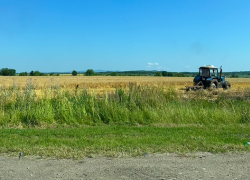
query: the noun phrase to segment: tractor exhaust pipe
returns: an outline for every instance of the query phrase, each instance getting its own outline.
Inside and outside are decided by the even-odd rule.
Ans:
[[[220,79],[222,79],[222,65],[220,68]]]

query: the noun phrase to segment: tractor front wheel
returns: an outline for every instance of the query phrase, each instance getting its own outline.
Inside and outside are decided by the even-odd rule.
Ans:
[[[209,89],[217,89],[218,87],[218,81],[215,79],[214,78],[208,86]]]

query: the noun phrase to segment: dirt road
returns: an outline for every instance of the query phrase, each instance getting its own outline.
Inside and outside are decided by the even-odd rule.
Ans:
[[[58,160],[33,158],[25,157],[20,160],[17,158],[0,156],[0,180],[31,180],[35,179],[42,180],[46,179],[51,180],[57,179],[74,180],[82,179],[83,180],[101,179],[114,180],[120,179],[127,180],[132,179],[155,180],[180,179],[245,179],[250,179],[250,153],[222,154],[198,153],[194,154],[191,154],[186,157],[173,154],[161,154],[145,155],[144,157],[128,158],[111,158],[105,157],[87,158],[80,160]]]

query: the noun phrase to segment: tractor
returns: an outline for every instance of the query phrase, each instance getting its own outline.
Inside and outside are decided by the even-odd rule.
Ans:
[[[222,75],[222,65],[220,68],[220,72],[218,72],[218,68],[217,68],[212,65],[206,65],[208,66],[203,66],[199,68],[199,75],[195,76],[194,80],[193,81],[194,86],[186,86],[186,90],[189,91],[189,90],[206,89],[215,89],[222,88],[225,90],[231,88],[231,84],[227,81],[225,81],[225,77],[223,76]]]

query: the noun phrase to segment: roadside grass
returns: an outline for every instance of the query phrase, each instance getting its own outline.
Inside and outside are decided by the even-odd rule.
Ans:
[[[85,89],[76,89],[72,91],[63,90],[58,86],[52,86],[48,89],[41,89],[41,94],[37,95],[36,84],[28,82],[25,89],[15,86],[0,89],[0,152],[17,157],[19,152],[23,152],[27,156],[32,156],[62,158],[74,158],[93,157],[99,155],[120,157],[144,155],[148,153],[160,153],[171,152],[184,154],[190,152],[205,151],[214,153],[223,152],[250,151],[250,147],[245,147],[244,143],[250,141],[250,89],[236,94],[230,91],[199,91],[180,94],[172,86],[167,89],[148,86],[142,86],[131,83],[125,88],[116,88],[115,92],[108,92],[102,96],[89,92]]]
[[[127,126],[119,126],[109,125],[107,126],[98,126],[75,128],[38,129],[37,128],[25,129],[18,129],[2,128],[0,131],[0,153],[18,157],[19,152],[24,152],[24,156],[35,156],[41,158],[45,158],[49,157],[56,158],[71,158],[78,159],[86,157],[105,156],[117,157],[140,156],[149,153],[164,153],[169,152],[183,154],[191,152],[196,152],[203,151],[215,153],[225,152],[250,151],[249,147],[244,146],[245,142],[250,141],[250,126],[237,125],[203,126],[162,127],[150,126],[135,127]]]

